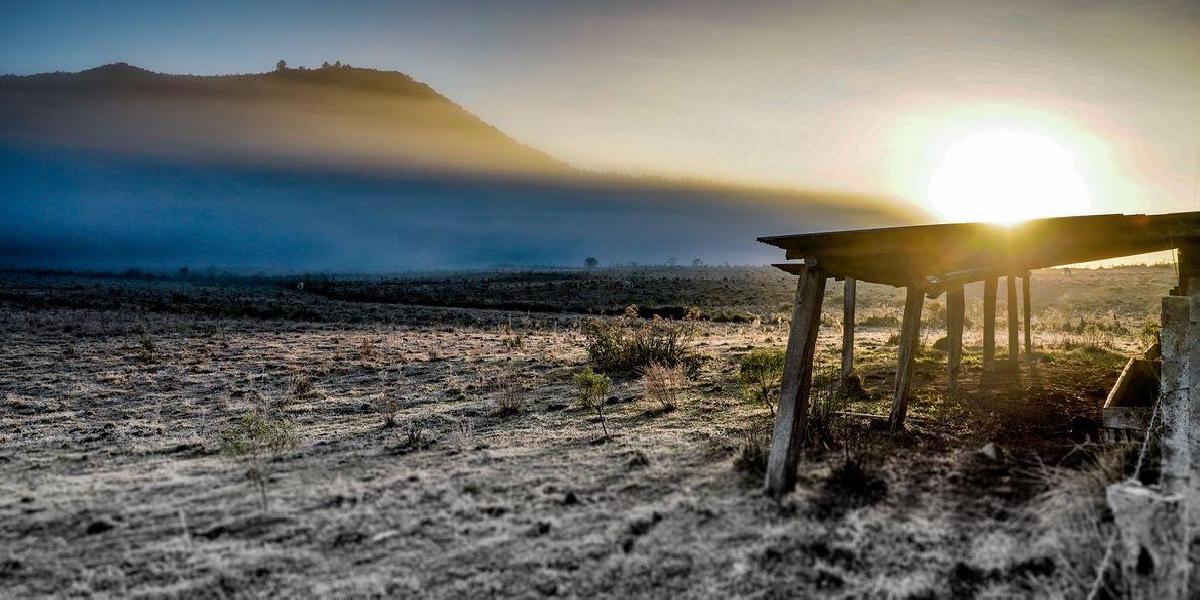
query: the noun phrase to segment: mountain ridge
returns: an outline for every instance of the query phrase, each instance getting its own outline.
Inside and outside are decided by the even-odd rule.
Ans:
[[[401,72],[347,67],[284,69],[262,73],[225,75],[184,75],[159,73],[125,63],[112,63],[83,71],[0,76],[0,136],[28,142],[158,156],[181,155],[195,160],[322,163],[353,167],[548,175],[566,172],[570,167],[548,154],[521,143],[429,86]]]

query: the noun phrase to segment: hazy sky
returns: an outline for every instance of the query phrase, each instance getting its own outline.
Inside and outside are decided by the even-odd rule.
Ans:
[[[121,60],[158,71],[204,74],[266,71],[280,58],[299,66],[339,59],[357,66],[402,70],[431,85],[516,138],[583,168],[672,173],[892,195],[924,203],[932,173],[953,143],[990,129],[1020,130],[1048,138],[1068,152],[1090,192],[1095,211],[1193,209],[1200,158],[1200,2],[797,2],[793,3],[571,2],[4,2],[0,9],[0,72],[19,73],[81,69]]]

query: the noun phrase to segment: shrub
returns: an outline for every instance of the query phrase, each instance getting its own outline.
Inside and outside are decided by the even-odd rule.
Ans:
[[[734,467],[739,471],[756,476],[761,476],[765,473],[769,455],[770,434],[764,430],[748,430],[743,433],[743,437],[734,461]]]
[[[494,385],[495,389],[493,396],[499,416],[508,416],[516,414],[522,410],[524,403],[524,387],[512,373],[506,373],[498,378]]]
[[[762,401],[774,416],[775,410],[772,400],[776,395],[781,382],[787,352],[783,349],[767,348],[753,349],[742,358],[739,369],[739,382],[743,389],[743,393],[752,401]]]
[[[609,440],[610,436],[606,426],[606,421],[603,411],[608,394],[611,388],[611,379],[605,375],[596,373],[589,367],[585,371],[575,374],[574,379],[578,397],[583,408],[591,411],[595,411],[599,418],[603,431],[605,440]]]
[[[633,372],[655,363],[670,366],[682,365],[690,370],[696,367],[697,358],[692,351],[692,342],[695,335],[695,314],[692,310],[682,321],[670,321],[656,315],[647,321],[638,318],[637,307],[630,305],[622,316],[609,320],[591,320],[583,323],[582,332],[585,338],[585,348],[593,365],[602,371],[615,372]]]
[[[688,377],[682,365],[668,366],[653,362],[642,370],[642,382],[646,395],[660,404],[663,411],[673,410],[677,406],[678,401],[688,382]]]
[[[401,398],[387,393],[374,396],[374,407],[376,412],[382,419],[382,426],[386,428],[393,427],[397,424],[396,418],[402,407]]]
[[[410,423],[407,427],[404,433],[404,440],[401,447],[410,450],[419,450],[428,447],[434,441],[424,429],[415,423]]]
[[[473,423],[469,420],[464,420],[456,422],[454,429],[450,432],[450,443],[461,452],[468,450],[474,444],[475,432]]]
[[[315,389],[311,380],[307,374],[298,371],[292,373],[288,379],[286,395],[290,398],[296,400],[304,400],[316,395]]]
[[[136,356],[139,362],[150,364],[156,361],[158,354],[155,342],[149,335],[143,335],[140,339],[138,352]]]
[[[260,412],[251,412],[246,415],[233,426],[226,430],[221,437],[221,454],[232,460],[242,463],[247,467],[247,475],[259,490],[262,511],[267,513],[268,507],[267,487],[273,463],[276,458],[296,445],[297,437],[294,426],[289,420],[270,418]]]
[[[806,425],[805,439],[811,444],[831,448],[838,444],[835,426],[835,418],[838,412],[845,408],[848,399],[838,387],[839,371],[838,367],[831,367],[816,373],[810,386],[809,403],[809,413]]]
[[[888,483],[863,461],[856,458],[847,458],[833,467],[828,477],[823,483],[821,491],[816,501],[818,508],[825,512],[841,512],[845,510],[874,504],[888,495]]]
[[[506,323],[500,327],[501,340],[504,347],[510,350],[519,350],[523,348],[524,344],[524,339],[522,335],[514,330],[511,325]]]

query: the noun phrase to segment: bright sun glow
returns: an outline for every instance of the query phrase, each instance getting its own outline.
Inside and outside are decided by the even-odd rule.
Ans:
[[[1012,223],[1032,218],[1081,214],[1088,213],[1092,205],[1086,185],[1075,169],[1072,155],[1052,140],[1026,132],[1002,130],[994,130],[973,135],[952,146],[933,174],[929,191],[929,203],[947,221],[986,221],[1002,223]]]

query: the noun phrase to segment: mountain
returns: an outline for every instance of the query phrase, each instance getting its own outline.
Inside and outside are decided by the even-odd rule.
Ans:
[[[0,267],[121,268],[231,267],[272,270],[386,271],[519,265],[577,265],[590,256],[605,264],[700,259],[709,263],[759,264],[781,258],[778,252],[754,240],[761,235],[913,223],[921,216],[898,201],[827,192],[753,188],[690,180],[589,174],[571,168],[535,149],[522,145],[427,86],[403,74],[341,67],[228,76],[165,75],[118,63],[82,72],[0,77]]]
[[[0,77],[0,136],[19,141],[152,157],[257,165],[544,175],[565,172],[566,166],[546,154],[519,143],[422,83],[402,73],[355,68],[285,69],[263,74],[210,76],[166,75],[119,63],[80,72]]]

